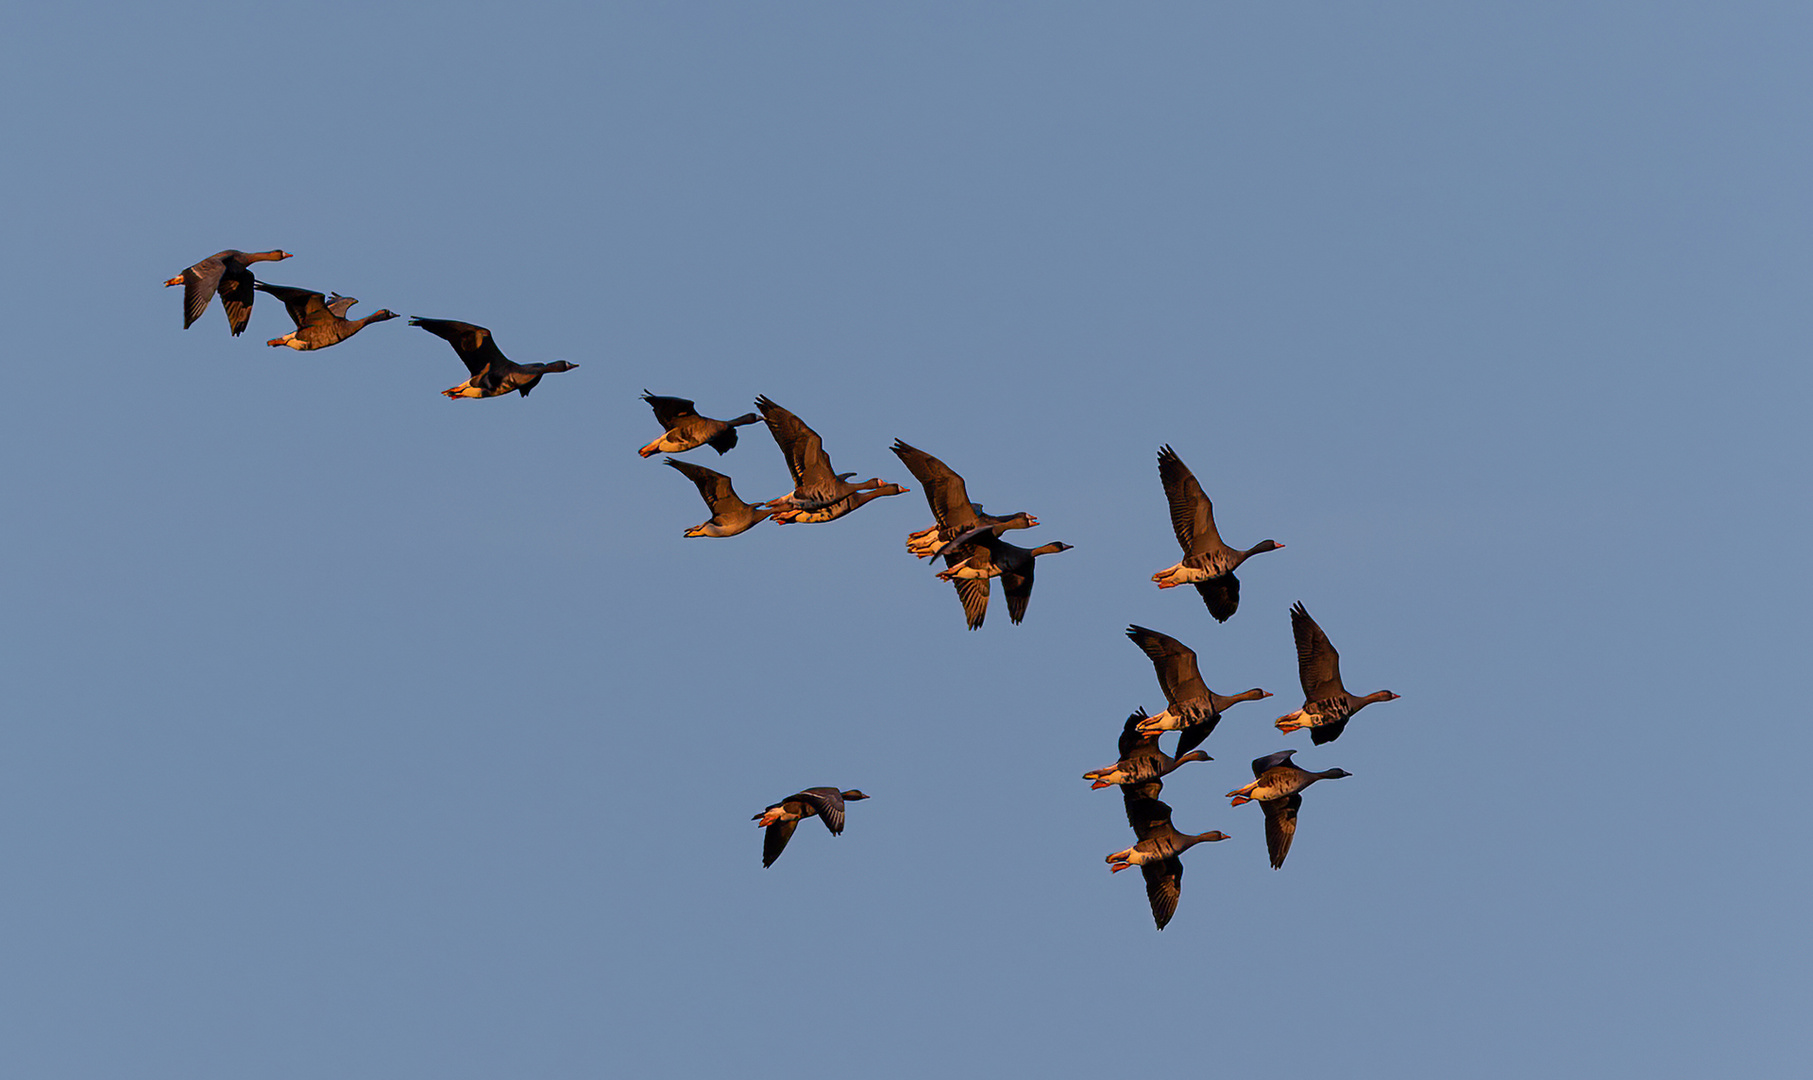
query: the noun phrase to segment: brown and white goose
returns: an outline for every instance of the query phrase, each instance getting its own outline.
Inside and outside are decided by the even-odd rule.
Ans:
[[[1113,785],[1151,787],[1142,794],[1156,798],[1159,786],[1156,782],[1186,762],[1214,760],[1205,751],[1193,750],[1175,757],[1165,754],[1158,746],[1160,733],[1139,731],[1141,721],[1148,717],[1141,707],[1128,717],[1119,740],[1120,759],[1112,765],[1083,774],[1083,778],[1093,780],[1092,790]]]
[[[354,335],[367,324],[395,319],[400,315],[387,309],[381,309],[357,320],[349,320],[344,316],[358,300],[334,294],[331,301],[321,293],[299,288],[254,282],[255,289],[271,294],[283,302],[290,317],[297,327],[295,331],[267,342],[269,346],[286,346],[299,352],[329,347]]]
[[[557,373],[575,369],[578,365],[561,359],[548,363],[516,364],[501,353],[488,329],[465,322],[415,317],[408,325],[418,326],[448,342],[472,375],[467,381],[440,392],[451,399],[496,397],[515,391],[525,398],[546,373]]]
[[[1016,625],[1023,620],[1033,586],[1036,559],[1040,556],[1070,550],[1072,545],[1054,541],[1033,549],[1022,548],[996,538],[990,526],[980,526],[956,538],[943,553],[948,567],[937,573],[938,578],[959,583],[958,590],[971,631],[981,626],[986,613],[989,578],[999,577],[1006,597],[1011,621]]]
[[[684,531],[684,537],[727,537],[737,535],[755,526],[770,515],[770,511],[744,502],[736,495],[729,477],[712,469],[668,457],[664,462],[692,480],[713,516],[707,521]]]
[[[1273,869],[1280,868],[1291,845],[1302,800],[1300,792],[1318,780],[1345,778],[1353,774],[1339,768],[1310,773],[1289,761],[1295,750],[1284,750],[1254,760],[1251,765],[1256,779],[1252,783],[1228,793],[1234,807],[1249,801],[1259,801],[1265,814],[1267,847]]]
[[[906,493],[910,490],[897,484],[887,483],[872,489],[852,493],[827,505],[813,509],[784,509],[773,511],[773,517],[777,524],[784,525],[794,523],[823,523],[842,517],[876,498]]]
[[[1305,699],[1305,706],[1275,721],[1279,730],[1286,733],[1302,728],[1310,729],[1312,742],[1317,745],[1333,741],[1339,737],[1351,716],[1368,704],[1398,699],[1399,695],[1384,689],[1359,698],[1344,689],[1339,672],[1339,654],[1299,601],[1291,609],[1292,626],[1298,655],[1300,677]]]
[[[1193,475],[1168,444],[1158,451],[1159,471],[1169,505],[1175,534],[1185,556],[1180,562],[1151,576],[1161,590],[1189,583],[1195,586],[1215,620],[1224,622],[1236,612],[1239,599],[1239,582],[1232,572],[1250,556],[1284,547],[1269,538],[1244,551],[1229,547],[1221,539],[1214,523],[1212,504]]]
[[[1128,819],[1138,838],[1135,845],[1105,857],[1113,873],[1134,865],[1140,866],[1156,927],[1162,931],[1174,915],[1180,897],[1183,868],[1179,855],[1198,843],[1224,840],[1229,837],[1218,830],[1193,835],[1180,833],[1172,826],[1172,807],[1160,800],[1133,794],[1126,788],[1125,805]]]
[[[1273,696],[1258,687],[1229,697],[1209,690],[1199,672],[1196,653],[1176,639],[1157,631],[1131,624],[1126,631],[1127,637],[1150,658],[1168,705],[1163,712],[1142,722],[1140,730],[1154,734],[1168,730],[1181,731],[1176,752],[1183,754],[1198,745],[1212,733],[1226,709],[1233,704]]]
[[[754,413],[747,413],[727,422],[698,415],[693,401],[683,398],[653,395],[645,389],[641,396],[650,406],[664,430],[663,436],[639,449],[640,456],[646,458],[658,453],[680,453],[708,444],[721,456],[736,446],[738,438],[735,428],[759,422],[762,418]]]
[[[834,787],[815,787],[797,793],[771,805],[752,819],[766,829],[763,853],[763,867],[768,867],[780,856],[801,819],[816,814],[834,836],[843,832],[845,803],[870,798],[859,790],[840,791]]]
[[[200,261],[164,283],[166,287],[184,285],[184,330],[199,319],[210,301],[219,292],[233,337],[241,334],[247,326],[255,297],[253,276],[247,268],[250,264],[265,261],[277,261],[291,257],[290,253],[279,250],[251,253],[228,249]]]
[[[964,479],[937,458],[897,439],[891,448],[921,484],[935,519],[934,525],[909,535],[906,546],[909,552],[919,559],[939,555],[958,535],[983,524],[992,527],[997,538],[1007,529],[1028,528],[1038,525],[1037,519],[1023,511],[1005,518],[985,514],[980,505],[969,500]]]
[[[830,505],[856,492],[880,487],[884,483],[877,477],[859,484],[852,484],[847,481],[854,473],[834,473],[828,456],[823,449],[820,436],[796,416],[764,396],[755,400],[762,417],[783,453],[795,485],[793,492],[765,504],[774,509],[816,510]]]

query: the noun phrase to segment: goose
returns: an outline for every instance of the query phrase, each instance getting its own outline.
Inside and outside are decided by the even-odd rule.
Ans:
[[[891,448],[925,489],[925,495],[935,518],[932,526],[909,535],[906,547],[916,558],[926,558],[939,554],[960,534],[980,525],[991,525],[997,538],[1008,529],[1029,528],[1038,525],[1037,519],[1023,511],[1002,519],[986,514],[980,505],[968,500],[964,479],[937,458],[897,439]]]
[[[834,473],[828,455],[824,452],[820,436],[796,416],[764,396],[756,398],[756,406],[785,457],[796,488],[787,495],[770,501],[766,505],[775,510],[793,509],[814,510],[827,506],[855,492],[879,487],[884,483],[877,477],[857,485],[847,482],[854,473]]]
[[[697,413],[694,402],[684,398],[654,395],[645,389],[640,397],[650,405],[664,432],[661,437],[641,448],[638,452],[644,459],[658,453],[680,453],[708,444],[721,456],[736,446],[738,438],[735,428],[759,422],[761,417],[754,413],[747,413],[728,421],[707,418]]]
[[[1136,864],[1141,868],[1156,927],[1162,931],[1174,915],[1180,896],[1183,871],[1180,854],[1198,843],[1220,841],[1230,837],[1218,830],[1193,835],[1178,833],[1173,826],[1171,807],[1161,800],[1128,793],[1125,797],[1125,807],[1128,819],[1138,838],[1137,844],[1106,856],[1112,874]]]
[[[1274,696],[1258,687],[1230,697],[1209,690],[1201,677],[1194,651],[1168,635],[1137,625],[1129,625],[1126,636],[1150,658],[1168,705],[1160,715],[1141,721],[1141,731],[1154,734],[1167,730],[1181,731],[1176,752],[1183,754],[1198,745],[1212,733],[1225,710],[1232,704]]]
[[[1193,583],[1215,620],[1225,622],[1236,612],[1239,599],[1239,582],[1232,572],[1250,556],[1285,547],[1269,538],[1244,551],[1229,547],[1222,541],[1214,523],[1212,505],[1197,480],[1168,444],[1158,451],[1159,472],[1166,494],[1176,536],[1185,556],[1180,562],[1151,576],[1161,590]]]
[[[1353,775],[1340,767],[1313,773],[1294,765],[1290,760],[1296,750],[1284,750],[1255,759],[1252,763],[1255,781],[1228,794],[1234,807],[1249,801],[1259,801],[1265,814],[1266,838],[1272,868],[1280,868],[1294,837],[1302,790],[1319,780],[1344,778]]]
[[[987,579],[1000,577],[1006,598],[1011,622],[1021,623],[1030,599],[1037,557],[1069,550],[1074,546],[1060,542],[1052,542],[1033,549],[1022,548],[997,538],[989,526],[979,526],[956,538],[944,552],[948,568],[938,572],[937,577],[945,581],[979,583],[983,588],[958,586],[970,630],[979,629],[985,616],[988,597]]]
[[[1302,728],[1310,729],[1312,741],[1316,746],[1333,741],[1339,737],[1352,715],[1368,704],[1393,700],[1402,696],[1387,690],[1377,691],[1364,697],[1357,697],[1345,690],[1341,682],[1338,652],[1301,603],[1297,602],[1290,611],[1305,702],[1302,708],[1278,719],[1274,726],[1286,733]]]
[[[254,282],[254,288],[273,295],[283,302],[297,329],[293,332],[268,341],[269,346],[286,346],[299,352],[325,348],[347,339],[368,324],[398,318],[398,314],[386,309],[381,309],[357,320],[349,320],[344,316],[358,300],[334,293],[331,301],[321,293],[293,287]]]
[[[684,537],[729,537],[745,532],[767,518],[771,512],[744,502],[735,494],[730,477],[711,469],[669,457],[663,463],[680,472],[695,484],[701,496],[713,514],[708,521],[685,530]]]
[[[763,857],[763,867],[767,868],[780,856],[800,820],[814,814],[818,815],[833,835],[840,835],[843,830],[845,803],[871,797],[858,790],[839,791],[836,787],[815,787],[799,792],[771,805],[752,818],[765,830]]]
[[[440,392],[449,399],[495,397],[515,391],[525,398],[546,373],[569,371],[579,366],[564,360],[557,360],[550,363],[517,364],[504,357],[487,328],[459,321],[414,317],[408,325],[418,326],[447,341],[454,349],[471,374],[467,381]]]
[[[292,254],[279,250],[251,253],[228,249],[200,261],[164,283],[166,287],[184,285],[184,330],[199,319],[214,296],[219,292],[233,337],[240,335],[247,326],[255,297],[253,276],[247,268],[250,263],[288,259]]]
[[[907,493],[911,490],[891,482],[872,489],[854,492],[825,506],[814,509],[784,509],[773,511],[773,517],[777,524],[783,525],[793,523],[823,523],[842,517],[875,498]]]
[[[1205,751],[1193,750],[1173,757],[1164,753],[1158,746],[1159,732],[1141,732],[1140,725],[1148,716],[1142,707],[1128,717],[1119,740],[1120,759],[1112,765],[1083,774],[1083,778],[1093,780],[1092,790],[1114,785],[1132,786],[1153,785],[1153,790],[1145,794],[1155,798],[1158,792],[1156,782],[1186,762],[1214,760]]]

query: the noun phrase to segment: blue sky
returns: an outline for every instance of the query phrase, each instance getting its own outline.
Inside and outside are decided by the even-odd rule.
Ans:
[[[1809,234],[1807,10],[1790,4],[1234,5],[521,5],[43,8],[0,15],[8,154],[0,277],[16,380],[5,400],[8,722],[0,726],[0,888],[8,1073],[35,1078],[776,1076],[1099,1075],[1106,1070],[1250,1072],[1278,1061],[1360,1077],[1787,1074],[1805,1060],[1806,871],[1793,770],[1812,748],[1783,679],[1805,660]],[[814,425],[838,466],[913,486],[838,522],[683,541],[705,510],[684,478],[633,451],[656,435],[643,388],[733,417],[764,393]],[[1278,693],[1235,709],[1166,793],[1180,827],[1234,838],[1190,853],[1177,918],[1155,934],[1139,881],[1101,862],[1131,840],[1117,799],[1078,778],[1111,760],[1127,712],[1164,704],[1129,622],[1192,644],[1214,689]],[[169,275],[223,247],[295,252],[265,276],[405,313],[485,324],[513,359],[579,362],[523,400],[444,401],[465,372],[443,342],[398,320],[314,355],[263,347],[290,326],[268,297],[236,340],[216,307],[187,332]],[[931,515],[888,444],[899,437],[946,460],[991,509],[1041,518],[1019,541],[1076,545],[1041,565],[1027,623],[966,632],[953,594],[900,546]],[[1239,615],[1216,625],[1189,589],[1159,593],[1147,578],[1178,559],[1153,458],[1167,442],[1195,469],[1231,542],[1288,545],[1248,565]],[[1400,692],[1320,749],[1269,724],[1298,703],[1287,608],[1301,599],[1339,647],[1349,688]],[[1258,808],[1226,805],[1252,758],[1287,746],[1355,776],[1310,790],[1288,864],[1268,869]],[[792,790],[825,783],[869,791],[836,841],[809,822],[769,871],[749,816]],[[693,452],[756,499],[790,486],[767,434],[753,427],[728,457]]]

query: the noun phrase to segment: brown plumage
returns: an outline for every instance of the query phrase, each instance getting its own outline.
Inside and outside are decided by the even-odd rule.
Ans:
[[[775,510],[816,510],[830,505],[856,492],[880,487],[884,483],[877,477],[859,484],[850,484],[847,479],[855,473],[834,474],[828,454],[823,450],[821,437],[795,415],[765,397],[757,397],[756,404],[771,434],[782,451],[795,486],[791,493],[764,504]]]
[[[1073,546],[1060,542],[1052,542],[1033,549],[1022,548],[996,538],[990,526],[980,526],[958,537],[943,551],[948,567],[936,575],[943,580],[959,582],[958,592],[964,606],[969,628],[973,631],[982,625],[988,601],[988,579],[999,577],[1006,597],[1011,621],[1016,624],[1023,620],[1033,586],[1036,559],[1040,556],[1070,550]]]
[[[1291,609],[1292,628],[1298,655],[1300,679],[1305,699],[1304,707],[1275,721],[1279,730],[1286,733],[1308,727],[1314,744],[1319,745],[1338,739],[1352,715],[1368,704],[1393,700],[1402,696],[1383,689],[1360,698],[1350,693],[1342,685],[1339,669],[1339,655],[1325,634],[1299,601]]]
[[[1194,584],[1213,617],[1224,622],[1236,612],[1239,600],[1239,582],[1232,572],[1251,555],[1284,547],[1269,538],[1244,551],[1229,547],[1221,540],[1214,521],[1212,504],[1193,475],[1168,444],[1158,451],[1158,465],[1177,539],[1185,555],[1181,561],[1151,576],[1161,590],[1184,584]]]
[[[1214,760],[1206,752],[1195,750],[1173,757],[1164,753],[1159,747],[1160,732],[1141,732],[1140,723],[1148,717],[1145,709],[1135,710],[1127,719],[1119,740],[1120,759],[1112,765],[1083,774],[1083,778],[1093,780],[1092,790],[1113,785],[1134,786],[1150,785],[1152,789],[1143,793],[1150,797],[1157,797],[1159,786],[1156,782],[1186,762]]]
[[[773,511],[773,518],[778,525],[797,523],[824,523],[844,516],[876,498],[906,493],[910,490],[894,483],[887,483],[871,489],[853,492],[826,505],[812,509],[801,509],[787,508]]]
[[[251,253],[228,249],[200,261],[163,283],[167,286],[184,285],[184,330],[199,319],[209,303],[218,291],[233,337],[241,334],[247,326],[253,304],[255,279],[247,267],[256,262],[277,261],[291,257],[290,253],[279,250]]]
[[[641,398],[648,403],[664,430],[663,435],[638,450],[640,456],[646,458],[658,453],[680,453],[708,444],[721,456],[736,446],[738,439],[735,427],[759,422],[761,418],[756,413],[747,413],[728,421],[714,419],[698,415],[693,401],[684,398],[653,395],[645,389]]]
[[[1168,706],[1157,716],[1141,722],[1142,730],[1155,733],[1166,730],[1181,731],[1176,752],[1183,754],[1201,743],[1214,731],[1226,709],[1236,703],[1273,696],[1258,687],[1229,697],[1209,690],[1199,672],[1196,653],[1178,640],[1160,632],[1136,625],[1129,625],[1126,636],[1150,658]]]
[[[518,364],[509,360],[496,345],[489,329],[464,322],[416,317],[411,319],[409,325],[418,326],[448,342],[472,375],[466,382],[442,391],[449,399],[494,397],[516,392],[525,398],[545,374],[569,371],[579,366],[564,360],[557,360],[550,363]]]
[[[334,294],[331,301],[321,293],[299,288],[254,282],[255,289],[274,295],[285,304],[286,310],[297,329],[293,332],[267,342],[269,346],[285,346],[300,351],[326,348],[349,338],[369,323],[387,321],[400,316],[387,309],[381,309],[357,320],[349,320],[344,316],[358,300]]]
[[[709,520],[684,532],[685,537],[729,537],[745,532],[768,517],[771,511],[746,503],[736,495],[729,477],[709,468],[667,457],[663,462],[692,480],[713,515]]]
[[[1160,800],[1136,794],[1125,788],[1124,802],[1128,820],[1138,839],[1135,845],[1105,857],[1113,873],[1133,865],[1140,865],[1156,927],[1162,931],[1174,915],[1180,897],[1183,868],[1180,857],[1182,853],[1198,843],[1225,840],[1228,836],[1218,830],[1193,835],[1179,833],[1172,825],[1172,807]]]
[[[833,835],[840,835],[844,826],[845,802],[870,798],[859,790],[840,791],[834,787],[815,787],[797,793],[768,807],[752,818],[765,829],[763,857],[763,868],[768,867],[780,856],[801,819],[816,814]]]
[[[1023,511],[1005,518],[987,515],[979,505],[970,501],[963,478],[937,458],[897,439],[891,449],[921,484],[935,519],[933,526],[908,536],[907,550],[918,558],[927,558],[940,553],[959,535],[979,526],[991,526],[997,538],[1008,529],[1035,527],[1038,519]]]
[[[1252,783],[1228,793],[1234,807],[1249,801],[1259,801],[1265,814],[1267,847],[1273,869],[1280,868],[1294,839],[1302,791],[1318,780],[1344,778],[1353,774],[1339,768],[1310,773],[1289,761],[1295,750],[1284,750],[1254,760],[1251,765],[1256,779]]]

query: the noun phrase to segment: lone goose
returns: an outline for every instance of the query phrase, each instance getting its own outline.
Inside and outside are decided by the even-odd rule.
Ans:
[[[1225,622],[1237,611],[1240,584],[1232,572],[1252,555],[1285,547],[1269,538],[1242,552],[1223,543],[1214,523],[1212,505],[1197,480],[1168,444],[1158,451],[1159,472],[1166,494],[1176,537],[1185,555],[1180,562],[1151,576],[1161,590],[1193,583],[1215,620]]]
[[[697,413],[694,402],[683,398],[653,395],[645,389],[641,396],[651,407],[658,422],[663,426],[664,435],[637,451],[644,459],[658,453],[681,453],[708,444],[721,456],[737,445],[738,437],[734,428],[759,422],[762,418],[754,413],[747,413],[728,421],[707,418]]]
[[[1142,721],[1141,731],[1154,734],[1167,730],[1181,731],[1176,752],[1183,754],[1198,745],[1212,733],[1227,708],[1236,703],[1274,696],[1257,687],[1230,697],[1215,693],[1206,686],[1199,673],[1196,654],[1181,642],[1165,634],[1136,625],[1129,625],[1126,636],[1150,658],[1168,705],[1159,715]]]
[[[1128,819],[1138,838],[1135,845],[1106,857],[1112,874],[1135,864],[1141,868],[1156,927],[1162,931],[1174,915],[1180,896],[1183,871],[1180,854],[1198,843],[1226,840],[1228,836],[1218,830],[1193,835],[1178,833],[1171,824],[1172,811],[1169,805],[1158,799],[1126,794],[1125,805]]]
[[[997,538],[1008,529],[1035,527],[1038,519],[1023,511],[1004,519],[986,514],[979,505],[968,500],[964,479],[937,458],[897,439],[891,449],[924,486],[926,498],[935,518],[935,525],[909,535],[906,547],[917,559],[938,555],[960,534],[981,525],[991,526]]]
[[[1387,690],[1377,691],[1364,697],[1357,697],[1343,688],[1339,671],[1339,654],[1299,601],[1290,610],[1305,704],[1301,709],[1277,719],[1275,726],[1285,733],[1309,727],[1313,744],[1319,745],[1333,741],[1339,737],[1352,715],[1368,704],[1393,700],[1401,696]]]
[[[712,469],[671,458],[664,459],[665,464],[677,470],[693,481],[713,515],[708,521],[685,530],[684,537],[729,537],[745,532],[769,516],[771,511],[746,503],[736,495],[729,477]]]
[[[842,517],[875,498],[906,493],[910,490],[897,484],[888,483],[869,490],[854,492],[825,506],[814,509],[785,509],[774,511],[773,516],[776,523],[782,525],[794,523],[823,523]]]
[[[813,814],[817,814],[833,835],[840,835],[843,830],[845,802],[870,798],[859,790],[840,791],[834,787],[815,787],[797,793],[768,807],[752,819],[766,829],[762,865],[767,868],[780,856],[800,820]]]
[[[1154,798],[1158,791],[1154,783],[1187,762],[1214,760],[1205,751],[1193,750],[1173,757],[1164,753],[1158,746],[1159,732],[1141,732],[1140,723],[1148,717],[1141,707],[1128,717],[1119,740],[1120,760],[1110,766],[1083,774],[1083,778],[1093,780],[1092,790],[1114,785],[1152,785],[1154,790],[1144,793]]]
[[[454,349],[471,374],[467,381],[440,392],[449,399],[495,397],[515,391],[525,398],[546,373],[569,371],[579,366],[564,360],[557,360],[550,363],[516,364],[502,354],[488,329],[465,322],[415,317],[408,325],[418,326],[447,341]]]
[[[757,397],[756,403],[767,426],[785,456],[795,487],[793,492],[764,504],[775,510],[817,510],[856,492],[880,487],[883,482],[878,477],[857,485],[847,482],[854,473],[834,474],[828,455],[824,452],[820,436],[792,413],[765,397]]]
[[[1284,750],[1253,760],[1252,767],[1256,779],[1248,785],[1229,793],[1233,807],[1249,801],[1259,801],[1265,814],[1266,838],[1272,868],[1280,868],[1294,837],[1302,790],[1319,780],[1350,777],[1351,773],[1339,768],[1316,772],[1306,771],[1289,762],[1296,750]]]
[[[249,253],[228,249],[200,261],[164,283],[166,287],[184,285],[184,330],[199,319],[213,297],[219,292],[233,337],[241,334],[247,326],[255,297],[253,276],[247,267],[251,263],[286,259],[293,256],[281,250]]]
[[[1022,548],[996,538],[990,526],[980,526],[956,538],[944,552],[948,568],[937,573],[939,579],[957,582],[979,582],[983,587],[958,588],[971,631],[980,628],[985,615],[988,597],[987,580],[1000,577],[1011,620],[1016,625],[1023,619],[1034,583],[1035,560],[1039,556],[1070,550],[1072,545],[1054,541],[1033,549]]]
[[[398,318],[398,314],[386,309],[381,309],[357,320],[345,319],[346,312],[359,301],[334,293],[331,302],[321,293],[299,288],[254,282],[255,289],[271,294],[283,302],[297,330],[266,342],[270,346],[286,346],[297,351],[304,351],[326,348],[350,337],[368,324]]]

